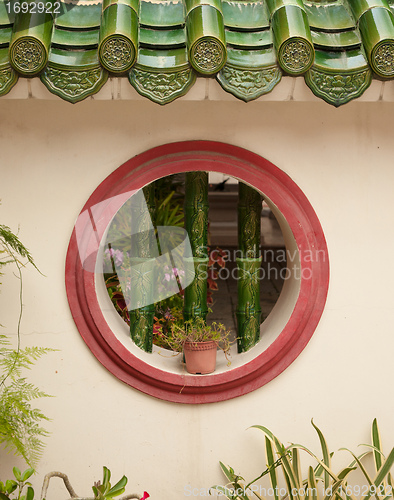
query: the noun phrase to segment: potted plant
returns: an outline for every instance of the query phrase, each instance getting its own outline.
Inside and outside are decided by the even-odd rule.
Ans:
[[[174,323],[171,329],[171,334],[168,338],[168,343],[174,351],[183,352],[187,371],[192,374],[205,374],[212,373],[216,367],[216,356],[218,347],[223,351],[228,361],[229,350],[232,343],[230,339],[231,331],[226,329],[225,325],[215,322],[208,326],[202,317],[197,317],[188,321],[181,325]]]

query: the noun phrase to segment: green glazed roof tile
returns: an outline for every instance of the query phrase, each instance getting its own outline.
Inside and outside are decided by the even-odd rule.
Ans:
[[[368,64],[366,58],[360,50],[355,50],[339,52],[328,52],[316,50],[315,53],[315,61],[314,66],[327,71],[343,73],[368,68]]]
[[[64,50],[56,48],[52,48],[49,55],[49,62],[52,66],[56,66],[69,69],[86,69],[100,66],[99,65],[98,56],[97,50],[88,50],[84,51],[78,50],[73,51],[69,50]]]
[[[80,0],[74,3],[66,3],[61,0],[61,11],[45,33],[45,49],[49,56],[47,65],[45,60],[41,75],[42,80],[52,92],[69,101],[76,102],[98,91],[112,72],[128,78],[139,93],[163,105],[182,95],[191,87],[199,73],[217,78],[225,90],[246,101],[254,99],[271,90],[279,81],[283,71],[294,76],[304,74],[307,83],[315,94],[337,106],[359,96],[370,82],[373,69],[375,77],[394,78],[394,0],[104,0],[104,16],[102,0]],[[21,73],[30,76],[11,63],[9,46],[33,33],[29,18],[18,17],[18,26],[14,25],[14,15],[10,13],[5,0],[0,0],[0,66],[5,84],[0,84],[0,94],[8,92]],[[131,58],[131,63],[123,70],[117,71],[118,58]],[[308,62],[300,69],[294,69],[301,59],[306,57],[306,49],[309,55]],[[132,14],[129,21],[124,22],[125,5]],[[203,63],[208,67],[213,61],[216,65],[211,70],[201,71]],[[344,95],[340,97],[341,85],[349,85]],[[216,64],[219,48],[223,64]],[[118,38],[110,38],[112,30]],[[113,65],[105,65],[109,58]]]
[[[139,37],[140,42],[141,46],[148,46],[151,48],[166,48],[185,47],[186,43],[186,34],[184,28],[178,29],[160,30],[156,30],[144,28],[140,28]]]
[[[88,46],[92,48],[97,47],[99,38],[99,30],[77,31],[74,30],[54,29],[52,36],[52,44],[55,45],[74,48],[77,47],[84,47]]]
[[[315,48],[321,48],[327,50],[337,50],[355,48],[359,48],[361,45],[361,40],[358,34],[354,29],[353,31],[333,32],[311,31],[312,38]]]
[[[0,1],[0,26],[9,25],[14,23],[15,17],[13,10],[8,6],[6,5],[5,1]]]
[[[187,16],[191,11],[197,7],[199,7],[202,5],[207,5],[217,10],[222,13],[222,0],[185,0],[186,14]]]
[[[288,7],[291,6],[299,8],[302,10],[305,10],[305,8],[302,0],[266,0],[268,8],[270,12],[271,17],[272,17],[274,13],[284,7]]]
[[[341,31],[355,28],[356,23],[350,13],[350,9],[347,9],[343,3],[339,2],[327,4],[310,2],[304,1],[305,10],[307,14],[310,27],[320,30],[327,31]]]
[[[354,16],[357,20],[366,12],[377,7],[380,8],[384,8],[389,9],[389,5],[387,0],[347,0],[350,8],[352,11]]]
[[[273,39],[272,32],[269,30],[253,32],[240,32],[227,30],[226,33],[226,40],[227,44],[233,47],[238,48],[267,48],[273,45]]]
[[[149,27],[163,29],[170,27],[178,26],[180,27],[185,25],[185,14],[186,16],[184,5],[182,1],[175,1],[167,0],[162,2],[158,1],[140,1],[140,10],[139,15],[140,25],[144,27]]]
[[[9,27],[0,28],[0,46],[7,44],[8,45],[10,41],[12,32],[12,28],[11,26]]]
[[[56,18],[55,23],[56,26],[70,29],[90,29],[100,26],[101,13],[102,9],[101,4],[84,5],[66,4],[62,3],[61,12]]]
[[[253,69],[257,69],[274,66],[276,63],[276,55],[274,49],[252,50],[240,50],[228,48],[228,54],[227,63],[237,67],[246,69],[248,68]]]
[[[240,31],[255,31],[269,28],[269,14],[265,2],[258,1],[254,2],[242,1],[222,1],[222,8],[225,26]]]
[[[185,67],[189,67],[187,52],[186,48],[163,50],[153,50],[141,48],[138,56],[137,65],[154,71],[161,70],[176,70]]]
[[[0,68],[3,66],[8,66],[9,64],[8,48],[7,47],[5,48],[0,48]]]

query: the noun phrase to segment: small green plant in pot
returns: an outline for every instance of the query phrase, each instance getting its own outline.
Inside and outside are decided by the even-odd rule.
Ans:
[[[223,324],[214,322],[209,326],[201,316],[188,321],[181,326],[178,324],[172,324],[171,335],[168,339],[168,343],[174,351],[183,352],[187,371],[192,374],[205,374],[212,373],[216,367],[216,354],[218,348],[222,350],[230,365],[228,356],[230,351],[231,341],[230,337],[231,333]]]

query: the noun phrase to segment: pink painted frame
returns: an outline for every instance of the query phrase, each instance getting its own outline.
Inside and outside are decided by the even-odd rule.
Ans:
[[[145,393],[160,399],[182,403],[208,403],[231,399],[253,391],[267,383],[286,369],[304,349],[314,332],[322,314],[328,292],[329,274],[328,250],[320,223],[311,205],[299,187],[282,171],[265,159],[247,150],[223,143],[204,141],[189,141],[163,145],[145,152],[131,159],[117,169],[100,184],[87,201],[81,213],[100,203],[101,211],[97,232],[101,237],[112,217],[120,207],[112,201],[117,196],[139,188],[161,177],[179,172],[202,170],[221,172],[244,181],[262,192],[276,205],[287,221],[294,235],[301,257],[301,269],[309,269],[308,278],[301,278],[300,291],[291,317],[278,337],[268,348],[253,360],[239,367],[224,372],[201,376],[173,374],[149,365],[128,351],[114,335],[103,316],[96,294],[94,273],[83,268],[79,252],[75,227],[70,240],[66,261],[66,290],[71,311],[78,330],[91,351],[110,372],[123,382]],[[83,238],[93,260],[97,259],[97,234],[93,234],[90,223],[82,227]],[[318,251],[319,259],[302,258]]]

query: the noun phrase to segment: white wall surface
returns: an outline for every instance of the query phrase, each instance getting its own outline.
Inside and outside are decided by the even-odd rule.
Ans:
[[[355,449],[359,443],[368,442],[372,419],[377,416],[387,453],[394,443],[393,418],[394,408],[392,367],[394,340],[392,324],[394,231],[393,103],[354,102],[337,109],[322,102],[207,102],[180,101],[161,107],[146,100],[128,101],[87,101],[74,105],[57,100],[0,100],[0,221],[19,233],[45,277],[30,268],[24,271],[23,345],[40,345],[60,349],[37,362],[29,378],[55,397],[39,401],[39,406],[52,420],[47,426],[51,434],[33,483],[39,491],[45,473],[52,470],[67,472],[78,494],[89,496],[92,482],[101,478],[103,464],[109,466],[115,480],[125,473],[129,479],[128,492],[148,490],[153,500],[175,500],[186,498],[187,486],[202,488],[224,483],[218,464],[219,459],[250,479],[264,468],[263,435],[249,425],[266,425],[284,441],[300,442],[319,452],[318,440],[310,423],[311,418],[322,429],[333,451],[343,446]],[[163,402],[141,393],[117,380],[94,358],[77,331],[68,306],[64,282],[65,255],[74,223],[89,195],[106,176],[134,155],[161,144],[189,139],[206,139],[230,143],[258,153],[289,174],[305,193],[317,213],[326,236],[330,257],[331,277],[328,301],[317,331],[298,359],[283,373],[267,385],[243,397],[220,403],[196,406]],[[9,275],[4,278],[0,296],[1,323],[5,334],[15,332],[18,310],[17,282]],[[22,460],[0,453],[0,480],[4,480],[16,463],[23,467]],[[54,481],[46,500],[67,499],[65,491]],[[339,465],[349,462],[345,452],[339,452]]]

